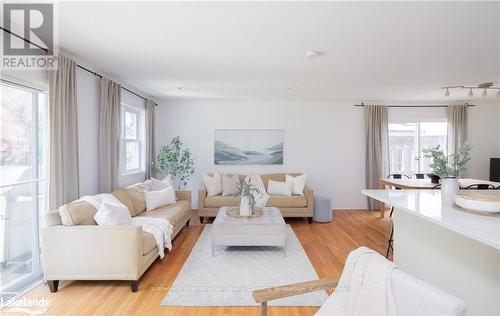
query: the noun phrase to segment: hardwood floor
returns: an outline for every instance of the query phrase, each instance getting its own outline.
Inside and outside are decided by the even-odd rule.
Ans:
[[[41,285],[24,296],[30,299],[48,299],[50,304],[46,314],[53,315],[101,315],[105,314],[128,315],[157,315],[161,314],[180,315],[259,315],[259,307],[161,307],[160,303],[183,265],[202,230],[197,213],[193,212],[190,225],[175,238],[172,251],[162,260],[157,259],[139,281],[139,292],[131,293],[129,282],[121,281],[71,281],[62,282],[57,293],[50,293],[47,286]],[[390,229],[390,218],[380,219],[378,212],[345,210],[339,211],[335,210],[333,223],[317,223],[307,224],[305,220],[299,219],[287,220],[300,241],[320,278],[340,275],[348,253],[359,246],[367,246],[385,255]],[[311,307],[270,307],[267,315],[312,315],[318,309]],[[1,312],[8,315],[8,309]],[[10,313],[15,316],[20,313]]]

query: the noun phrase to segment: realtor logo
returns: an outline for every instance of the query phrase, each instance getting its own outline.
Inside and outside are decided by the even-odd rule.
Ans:
[[[6,29],[26,40],[21,40],[14,35],[6,33],[4,35],[4,55],[16,55],[14,56],[25,55],[31,56],[38,55],[52,55],[53,51],[54,19],[53,8],[53,4],[49,3],[11,3],[3,5],[4,16],[3,17]],[[14,30],[13,20],[24,30],[24,34],[16,34]]]

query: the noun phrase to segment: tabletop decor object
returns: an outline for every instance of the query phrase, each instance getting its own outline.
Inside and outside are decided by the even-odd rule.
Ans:
[[[241,217],[249,218],[258,218],[262,216],[263,214],[263,209],[258,207],[254,208],[251,215],[249,216],[242,216],[240,213],[240,209],[237,207],[228,207],[226,211],[227,215],[234,218],[243,218]]]
[[[466,171],[466,164],[471,158],[470,151],[472,147],[465,142],[460,148],[457,154],[445,154],[443,149],[440,148],[440,145],[427,149],[423,150],[425,158],[432,158],[432,162],[429,166],[433,171],[434,174],[438,175],[441,179],[441,195],[443,203],[452,204],[454,201],[454,197],[459,191],[459,186],[458,177]]]
[[[455,195],[455,204],[462,208],[467,210],[471,210],[476,212],[489,213],[500,213],[500,195],[474,194],[470,194],[460,193]]]
[[[239,210],[240,216],[245,217],[251,216],[256,204],[255,193],[258,194],[259,192],[258,188],[254,185],[245,181],[241,181],[238,187],[236,192],[233,196],[237,197],[241,197],[240,207]]]

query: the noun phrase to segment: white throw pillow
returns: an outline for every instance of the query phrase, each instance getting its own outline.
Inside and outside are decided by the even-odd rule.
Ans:
[[[222,177],[222,184],[223,188],[222,195],[224,196],[228,196],[233,195],[237,192],[240,181],[239,175],[229,175],[223,174]]]
[[[158,191],[166,188],[169,186],[170,186],[174,187],[173,183],[173,179],[171,174],[168,174],[163,180],[159,180],[152,177],[151,176],[150,187],[150,191]]]
[[[246,182],[252,184],[259,190],[259,194],[267,195],[267,192],[261,177],[259,174],[250,174],[246,176],[245,181]]]
[[[306,175],[304,174],[294,177],[287,174],[286,177],[286,182],[291,182],[292,184],[292,194],[304,195],[304,190],[306,182]]]
[[[113,204],[104,202],[100,205],[99,209],[95,215],[94,214],[94,219],[98,225],[108,226],[113,225],[132,225],[132,219],[129,211],[127,207],[123,205]]]
[[[213,196],[221,194],[223,190],[222,183],[222,178],[220,174],[216,173],[211,176],[207,174],[202,174],[202,178],[205,185],[207,189],[207,196]]]
[[[268,190],[267,190],[269,195],[278,195],[291,196],[292,194],[292,183],[290,182],[281,182],[277,181],[269,180],[268,185]]]
[[[175,191],[171,185],[166,188],[161,190],[155,191],[144,191],[144,195],[146,207],[146,211],[150,211],[159,207],[167,205],[176,203]]]

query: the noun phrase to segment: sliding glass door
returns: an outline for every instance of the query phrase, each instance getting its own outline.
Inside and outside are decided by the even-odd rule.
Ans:
[[[8,83],[2,80],[0,91],[0,218],[0,293],[4,300],[15,295],[40,278],[42,274],[40,259],[39,238],[39,230],[40,216],[44,213],[46,205],[46,174],[45,169],[46,149],[47,97],[45,92],[14,83]]]

